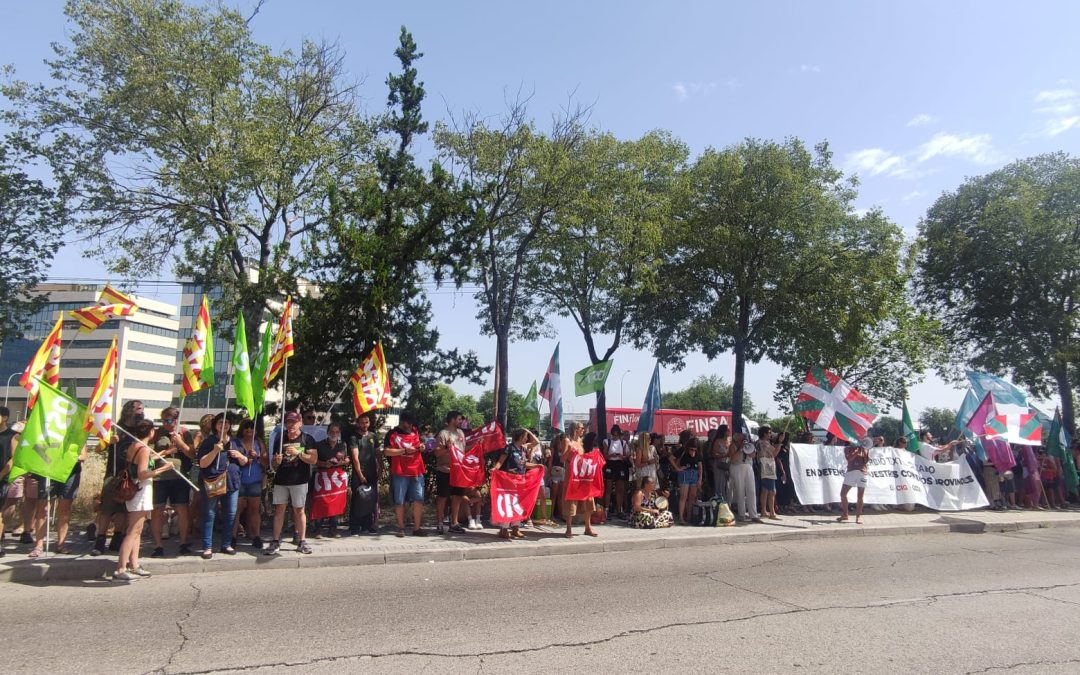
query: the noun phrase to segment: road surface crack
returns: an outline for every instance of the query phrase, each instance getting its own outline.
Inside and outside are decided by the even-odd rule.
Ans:
[[[974,671],[969,671],[964,675],[978,675],[984,673],[999,671],[1006,671],[1027,666],[1050,666],[1074,664],[1080,663],[1080,659],[1068,659],[1059,661],[1049,660],[1025,662],[1021,662],[1000,666],[990,666],[980,670]]]
[[[160,674],[164,675],[173,662],[180,654],[184,650],[190,639],[186,632],[185,624],[192,616],[198,607],[202,591],[194,582],[190,582],[190,586],[194,591],[194,596],[191,604],[188,610],[183,617],[176,621],[176,625],[178,633],[179,641],[178,645],[172,650],[164,664],[151,672],[155,674]]]
[[[856,605],[831,605],[819,607],[804,607],[789,605],[788,609],[720,619],[708,619],[696,621],[680,621],[642,628],[629,629],[604,637],[576,642],[564,642],[521,648],[457,654],[411,650],[404,650],[374,654],[366,653],[319,657],[303,660],[232,666],[205,670],[185,671],[178,675],[205,675],[224,672],[244,672],[277,668],[304,667],[365,658],[379,659],[402,657],[461,659],[481,659],[491,657],[533,654],[553,649],[589,647],[601,645],[626,638],[671,629],[744,623],[766,618],[834,611],[845,611],[890,608],[908,606],[924,603],[933,604],[943,600],[983,596],[989,594],[1030,594],[1031,592],[1080,587],[1080,582],[1045,586],[1021,587],[937,594],[929,596]],[[1021,663],[1006,667],[992,667],[983,672],[996,669],[1005,670],[1029,664]]]

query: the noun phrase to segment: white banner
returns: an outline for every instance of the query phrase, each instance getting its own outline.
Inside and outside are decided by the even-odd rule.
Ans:
[[[937,463],[902,449],[885,447],[871,449],[865,503],[890,504],[921,504],[935,510],[955,511],[972,509],[987,506],[988,502],[969,464],[963,458],[947,463]],[[802,444],[793,444],[790,464],[793,483],[801,504],[818,504],[837,503],[847,468],[843,447]],[[853,488],[848,497],[853,504],[857,496]]]

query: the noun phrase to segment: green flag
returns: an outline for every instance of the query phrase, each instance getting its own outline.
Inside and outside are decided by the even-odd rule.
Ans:
[[[66,482],[77,462],[79,455],[89,433],[82,428],[87,408],[57,389],[39,380],[40,387],[37,401],[32,409],[14,453],[9,480],[25,473],[30,473],[60,482]]]
[[[575,392],[577,396],[603,391],[608,376],[614,361],[609,359],[588,367],[577,372],[574,377],[575,383]]]
[[[906,440],[906,449],[911,452],[918,453],[920,448],[920,441],[917,433],[913,425],[911,417],[905,400],[902,405],[902,433]]]
[[[265,398],[265,388],[263,383],[264,375],[269,367],[269,363],[272,340],[272,324],[268,321],[266,325],[252,369],[253,406],[256,412],[261,412],[264,406]]]
[[[235,333],[231,363],[233,367],[233,383],[234,396],[238,404],[242,406],[248,411],[249,417],[254,418],[257,411],[255,404],[250,364],[247,346],[245,323],[243,313],[240,311],[235,328]]]
[[[1068,435],[1063,427],[1059,409],[1051,423],[1047,448],[1047,454],[1058,459],[1062,467],[1062,472],[1068,492],[1073,493],[1077,492],[1080,485],[1080,480],[1071,450]]]
[[[524,400],[525,408],[521,417],[521,421],[523,426],[530,429],[537,429],[539,422],[539,402],[536,381],[533,381],[530,389]]]

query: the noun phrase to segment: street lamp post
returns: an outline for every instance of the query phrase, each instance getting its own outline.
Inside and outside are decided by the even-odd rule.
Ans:
[[[628,368],[622,375],[620,379],[620,407],[623,407],[624,403],[623,396],[623,385],[625,378],[625,376],[632,371]]]
[[[21,373],[13,372],[7,379],[5,390],[4,407],[7,407],[8,403],[10,389],[10,385],[11,379]]]

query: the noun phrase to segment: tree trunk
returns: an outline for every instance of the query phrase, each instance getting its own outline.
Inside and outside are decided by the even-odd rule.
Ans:
[[[1071,435],[1075,435],[1073,395],[1066,364],[1056,367],[1053,373],[1058,386],[1059,394],[1061,401],[1061,414],[1063,426],[1068,430]]]
[[[597,442],[599,446],[607,436],[608,431],[606,421],[606,390],[602,389],[596,393],[596,408]]]
[[[743,403],[745,384],[745,371],[746,351],[744,342],[740,340],[734,344],[735,366],[732,395],[731,425],[730,434],[742,432]]]
[[[508,413],[508,337],[509,327],[497,335],[496,374],[496,385],[494,401],[494,418],[506,432],[512,431],[506,428]]]

